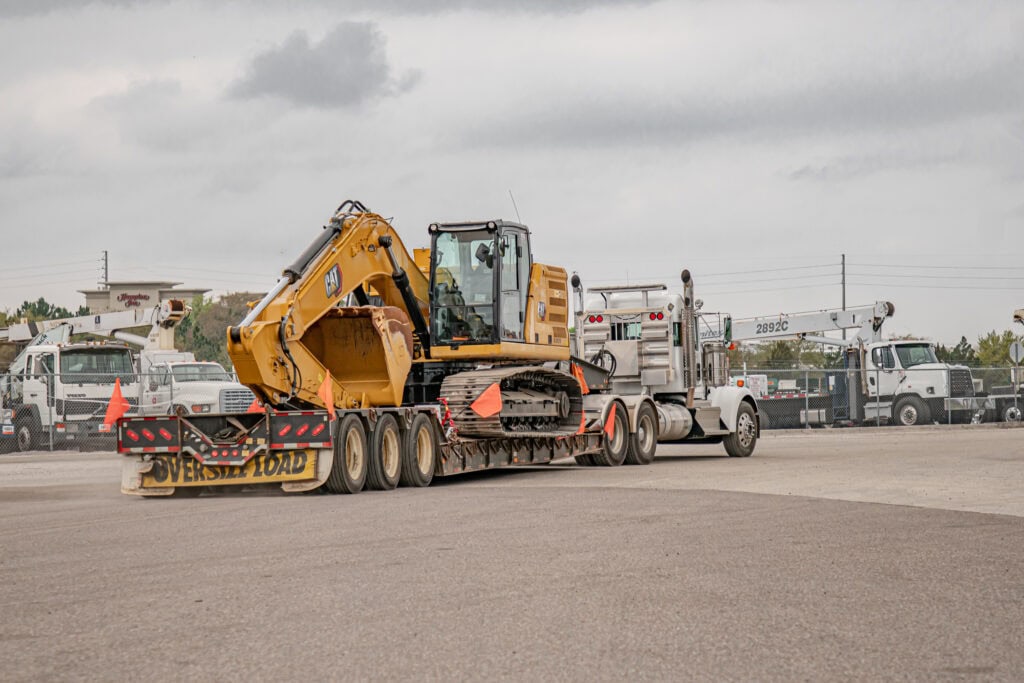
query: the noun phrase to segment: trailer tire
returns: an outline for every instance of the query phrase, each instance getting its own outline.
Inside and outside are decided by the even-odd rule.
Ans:
[[[578,455],[573,457],[577,465],[590,467],[591,466],[595,466],[595,464],[591,454],[586,454],[582,455]]]
[[[414,418],[403,440],[400,482],[402,486],[419,487],[426,487],[431,483],[437,460],[437,442],[436,433],[429,416],[423,413],[419,413]]]
[[[657,446],[658,430],[658,419],[654,406],[645,400],[638,407],[636,419],[636,432],[630,435],[625,463],[635,465],[647,465],[654,461]]]
[[[369,459],[367,475],[367,486],[373,490],[390,490],[395,488],[399,481],[402,468],[402,438],[396,418],[390,414],[384,414],[377,421],[370,439]]]
[[[927,424],[931,424],[931,412],[927,405],[917,396],[910,395],[897,400],[893,408],[893,422],[898,425],[903,426],[909,426]]]
[[[203,487],[182,487],[175,487],[174,491],[170,496],[174,498],[197,498],[203,493]]]
[[[736,428],[734,432],[724,436],[722,440],[729,457],[749,457],[754,451],[757,440],[757,422],[754,408],[748,402],[744,401],[739,404],[736,420]]]
[[[367,470],[367,441],[361,418],[351,413],[340,420],[335,437],[332,468],[325,484],[327,490],[333,493],[353,494],[361,491],[366,480]]]
[[[615,400],[609,409],[609,413],[614,409],[612,435],[604,439],[602,450],[591,456],[595,464],[599,466],[619,466],[625,461],[629,444],[629,427],[625,405],[621,401]]]

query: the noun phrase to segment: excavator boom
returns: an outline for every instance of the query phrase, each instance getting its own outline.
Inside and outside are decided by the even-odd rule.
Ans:
[[[237,327],[228,328],[227,348],[240,380],[271,404],[282,406],[297,402],[323,407],[326,401],[317,394],[329,372],[332,381],[334,402],[337,406],[351,408],[401,404],[405,381],[415,356],[429,353],[429,341],[425,321],[429,311],[429,283],[389,222],[357,202],[347,201],[340,206],[322,232],[294,263],[284,270],[276,285]],[[382,299],[383,307],[368,307],[370,290]],[[344,306],[350,294],[360,306]]]

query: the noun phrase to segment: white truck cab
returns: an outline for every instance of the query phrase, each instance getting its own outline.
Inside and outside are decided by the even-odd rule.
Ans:
[[[184,413],[195,414],[245,412],[255,398],[252,391],[240,383],[218,363],[189,360],[173,360],[154,363],[149,366],[143,391],[143,415]]]

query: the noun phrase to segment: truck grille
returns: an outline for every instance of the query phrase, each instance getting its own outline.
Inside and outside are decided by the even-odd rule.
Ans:
[[[975,395],[972,375],[969,369],[963,368],[952,368],[949,370],[950,392],[950,397],[970,397]]]
[[[251,404],[254,398],[253,392],[248,389],[222,389],[220,396],[220,409],[222,413],[232,413],[245,412]]]

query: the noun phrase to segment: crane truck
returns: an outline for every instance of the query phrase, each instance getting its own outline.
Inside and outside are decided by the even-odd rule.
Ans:
[[[430,224],[430,249],[411,255],[388,220],[349,199],[339,206],[325,227],[240,323],[227,329],[225,342],[240,381],[252,389],[264,407],[260,412],[209,415],[129,417],[118,421],[118,450],[125,456],[121,491],[141,496],[194,495],[211,486],[272,484],[290,493],[322,489],[335,494],[429,485],[434,477],[497,467],[538,464],[575,457],[590,465],[622,465],[638,433],[631,399],[608,391],[607,372],[570,354],[568,281],[565,269],[534,262],[528,227],[504,220]],[[654,440],[639,439],[653,455]]]
[[[17,343],[29,342],[12,363],[9,374],[0,379],[0,408],[7,417],[2,426],[19,451],[41,446],[110,438],[102,432],[102,419],[117,379],[132,412],[146,414],[176,410],[213,410],[213,406],[245,409],[254,397],[247,388],[227,379],[224,369],[213,363],[219,374],[197,362],[191,353],[174,350],[173,329],[191,310],[182,300],[169,300],[152,308],[96,314],[69,318],[16,324],[0,331],[0,340]],[[118,341],[71,342],[71,336],[86,334],[113,338]],[[201,382],[174,382],[175,377],[190,377],[202,371]],[[149,325],[148,336],[136,335],[128,330]]]
[[[703,341],[698,302],[694,297],[694,281],[688,269],[681,272],[683,293],[670,292],[664,283],[588,288],[586,298],[580,279],[574,274],[572,282],[576,299],[575,354],[608,371],[611,391],[627,405],[633,422],[639,425],[628,457],[631,462],[645,462],[654,457],[654,447],[642,445],[647,441],[662,443],[723,443],[728,456],[741,457],[752,455],[760,430],[757,403],[747,388],[729,386],[724,343]],[[585,400],[597,402],[608,400],[606,395],[585,396]]]
[[[837,422],[852,424],[880,421],[902,425],[928,424],[935,420],[945,420],[951,413],[964,419],[987,409],[991,403],[987,397],[977,396],[970,368],[938,362],[933,343],[922,340],[886,340],[881,335],[882,324],[895,313],[891,302],[877,302],[870,306],[758,317],[731,321],[727,341],[732,342],[791,338],[838,346],[844,349],[844,370],[831,373],[832,386],[815,393],[805,386],[801,392],[770,392],[760,383],[744,377],[748,386],[759,387],[759,399],[767,405],[772,400],[772,414],[780,426],[791,426]],[[824,336],[824,332],[857,329],[857,333],[847,340]],[[805,410],[813,404],[814,410]]]
[[[990,392],[990,398],[994,403],[992,415],[994,419],[1006,422],[1020,422],[1024,416],[1024,393],[1022,387],[1020,362],[1016,362],[1011,349],[1011,359],[1015,360],[1014,366],[1011,370],[1009,385],[993,386]],[[1014,310],[1013,322],[1024,324],[1024,309]]]

